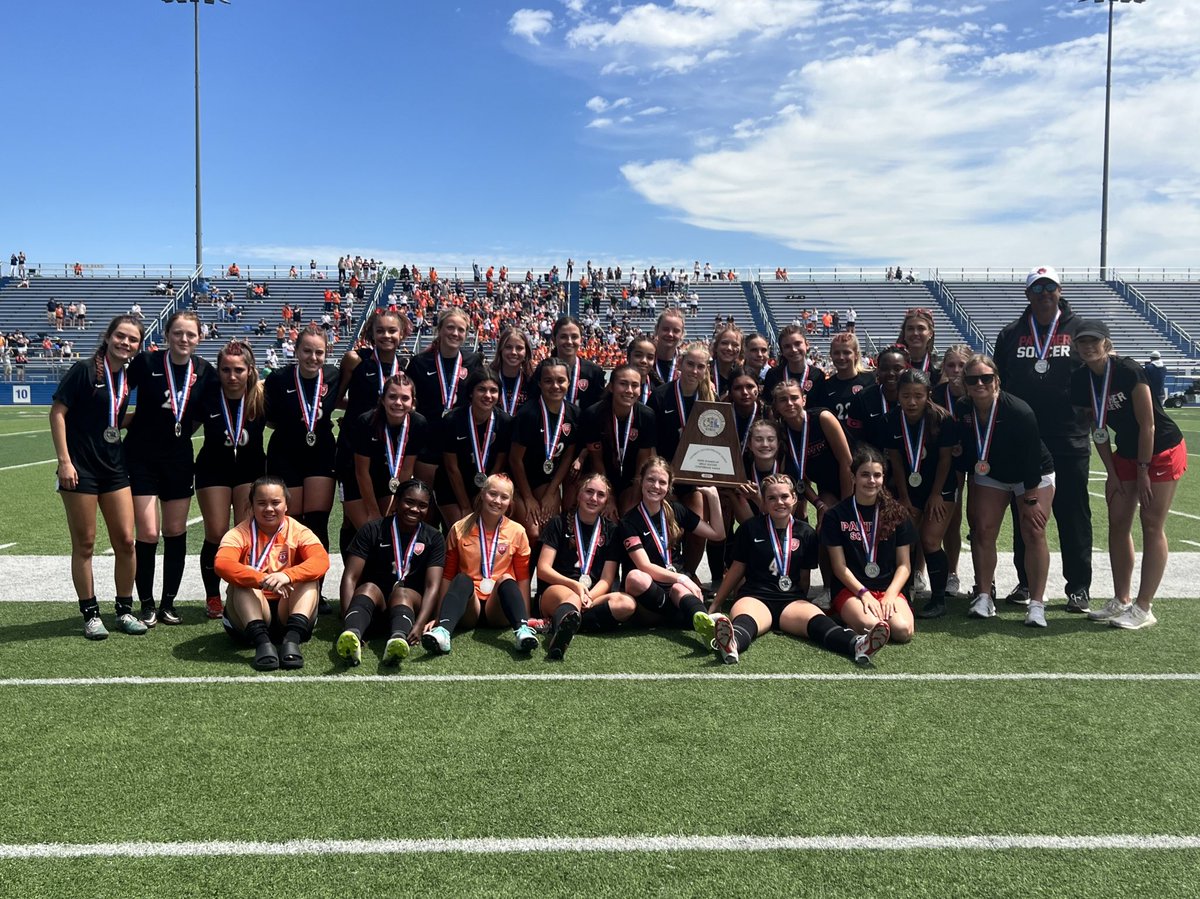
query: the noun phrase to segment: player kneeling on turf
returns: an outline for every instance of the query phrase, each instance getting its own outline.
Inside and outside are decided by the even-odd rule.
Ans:
[[[229,584],[224,624],[233,639],[251,643],[256,648],[252,666],[258,670],[295,669],[304,667],[300,644],[311,638],[319,595],[318,581],[329,569],[329,556],[313,532],[288,515],[288,489],[280,478],[268,476],[257,479],[250,488],[251,517],[228,532],[220,543],[214,566],[218,576]]]
[[[387,627],[389,636],[383,656],[384,664],[395,665],[408,656],[410,643],[415,645],[437,606],[445,561],[445,541],[439,532],[424,522],[433,495],[428,485],[419,479],[411,479],[398,488],[395,501],[399,507],[383,518],[369,521],[360,529],[348,549],[341,585],[341,599],[345,628],[335,644],[338,654],[350,665],[360,664],[363,638],[370,633],[372,626]]]

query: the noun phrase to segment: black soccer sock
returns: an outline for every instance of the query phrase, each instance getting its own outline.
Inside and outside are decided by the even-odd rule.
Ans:
[[[744,652],[749,648],[752,642],[759,635],[759,629],[756,621],[752,615],[742,614],[733,619],[732,624],[739,653]]]
[[[926,553],[925,558],[928,571],[932,600],[944,600],[949,572],[948,559],[945,550],[940,548],[935,551]]]
[[[78,600],[79,609],[85,620],[101,616],[97,598],[93,596],[86,599],[82,599]]]
[[[360,594],[353,597],[344,618],[344,629],[354,632],[361,638],[366,632],[370,625],[376,609],[375,603],[370,597]]]
[[[142,602],[153,601],[153,589],[155,573],[157,546],[157,541],[153,542],[137,540],[135,546],[136,573],[135,578],[136,590],[138,597]]]
[[[829,650],[836,653],[853,657],[854,653],[854,643],[857,635],[852,630],[840,626],[829,616],[821,614],[809,620],[807,628],[809,639]]]
[[[410,606],[401,603],[391,608],[389,612],[391,634],[392,638],[407,638],[411,632],[414,624],[415,612]]]
[[[339,532],[339,551],[344,563],[347,557],[347,551],[353,540],[356,535],[356,531],[347,518],[344,517]]]
[[[525,601],[515,580],[507,579],[499,584],[497,588],[500,605],[511,627],[515,629],[527,623],[528,617]]]
[[[726,567],[726,549],[728,541],[724,540],[717,542],[709,541],[706,550],[706,555],[711,575],[711,580],[714,588],[719,585],[724,575]]]
[[[218,550],[218,544],[205,540],[202,545],[200,556],[200,571],[206,598],[219,597],[220,593],[220,580],[215,571],[215,561]]]
[[[161,597],[161,605],[165,608],[173,607],[175,599],[179,591],[184,572],[187,549],[187,536],[186,533],[178,535],[163,537],[164,550],[163,555],[164,562],[163,585]]]
[[[474,587],[472,579],[464,573],[459,572],[452,581],[443,598],[437,624],[452,634],[460,621],[474,593]]]
[[[132,613],[133,596],[115,596],[116,613],[118,616]]]
[[[679,598],[679,608],[687,617],[689,621],[696,613],[705,611],[705,605],[701,599],[692,594],[688,593]]]
[[[616,630],[620,624],[609,607],[609,603],[605,602],[591,607],[582,613],[581,629],[591,632],[604,632]]]
[[[245,635],[256,648],[261,646],[270,644],[269,628],[265,621],[261,619],[254,619],[246,624],[244,628]]]
[[[283,642],[290,642],[301,643],[306,642],[311,638],[313,626],[312,620],[308,616],[298,613],[292,613],[287,620]]]
[[[329,525],[330,511],[311,511],[304,513],[301,517],[301,522],[313,532],[327,552],[329,548]]]
[[[668,601],[666,592],[656,583],[651,582],[650,586],[642,593],[634,597],[636,603],[648,611],[658,615],[662,615]]]
[[[576,609],[572,604],[564,602],[557,607],[552,617],[552,629],[557,631],[563,620],[569,614]]]

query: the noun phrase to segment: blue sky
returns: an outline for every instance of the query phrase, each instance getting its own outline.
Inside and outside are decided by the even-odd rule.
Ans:
[[[625,264],[789,265],[1086,266],[1098,263],[1105,5],[1067,0],[921,3],[908,0],[695,0],[627,5],[581,0],[438,3],[237,0],[201,9],[205,261],[331,262],[344,250],[400,262],[543,264],[573,258]],[[25,3],[7,9],[0,81],[7,86],[0,163],[5,185],[0,224],[4,255],[19,248],[39,262],[187,262],[193,257],[192,4],[120,0],[107,3]],[[1117,7],[1109,258],[1114,266],[1195,264],[1200,235],[1200,19],[1169,0]]]

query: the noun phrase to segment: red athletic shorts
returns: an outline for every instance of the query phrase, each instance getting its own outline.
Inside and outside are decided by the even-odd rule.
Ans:
[[[1178,481],[1187,470],[1187,452],[1186,441],[1182,440],[1176,446],[1152,456],[1149,472],[1151,483]],[[1120,481],[1135,481],[1137,477],[1137,463],[1135,459],[1128,459],[1118,455],[1114,455],[1115,468]]]
[[[832,611],[836,614],[840,616],[842,608],[846,602],[852,599],[857,599],[856,594],[847,589],[842,589],[832,601]],[[882,590],[868,592],[879,601],[885,596],[886,591]],[[904,599],[904,595],[900,595],[899,599]]]

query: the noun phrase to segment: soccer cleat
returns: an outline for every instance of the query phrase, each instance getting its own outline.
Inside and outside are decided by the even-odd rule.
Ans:
[[[579,629],[581,624],[581,615],[579,611],[573,609],[565,614],[558,627],[552,631],[547,647],[548,658],[552,660],[561,660],[572,639]]]
[[[206,614],[209,619],[214,620],[222,618],[224,611],[222,600],[218,597],[208,597],[206,600]]]
[[[886,645],[890,637],[890,626],[884,621],[878,621],[869,631],[856,637],[854,644],[854,660],[856,664],[865,666],[871,662],[873,656]]]
[[[118,630],[128,635],[144,635],[148,630],[148,626],[130,612],[126,612],[117,616],[116,622]]]
[[[548,633],[551,628],[551,620],[544,618],[529,618],[526,623],[529,627],[537,633]]]
[[[930,591],[927,579],[923,571],[918,571],[914,577],[913,584],[913,592],[914,598],[919,598],[929,596],[931,591]]]
[[[92,640],[105,640],[109,635],[109,633],[98,615],[94,617],[85,618],[84,623],[84,634],[87,639]]]
[[[1020,606],[1028,606],[1031,600],[1030,590],[1027,586],[1018,585],[1006,598],[1006,602]]]
[[[957,573],[951,573],[948,577],[946,589],[947,595],[960,596],[962,595],[961,585]]]
[[[182,624],[182,619],[177,609],[172,605],[164,605],[158,611],[158,620],[165,625],[172,626],[176,626]]]
[[[1158,621],[1150,610],[1144,610],[1136,604],[1131,604],[1127,610],[1119,615],[1109,619],[1108,625],[1124,629],[1134,630],[1152,626]]]
[[[437,626],[422,635],[421,641],[422,645],[428,652],[446,654],[451,651],[451,636],[448,630],[441,626]]]
[[[519,651],[529,652],[536,648],[539,644],[538,638],[535,632],[527,625],[522,625],[514,630],[514,645]]]
[[[1090,609],[1090,598],[1087,589],[1081,589],[1072,592],[1068,592],[1066,606],[1066,611],[1069,613],[1086,614]]]
[[[138,616],[148,629],[154,628],[159,620],[159,613],[152,601],[142,605]]]
[[[995,605],[991,596],[986,593],[979,593],[971,603],[968,612],[968,617],[981,618],[985,619],[997,616],[996,613]]]
[[[940,617],[944,615],[946,611],[946,604],[944,598],[939,600],[931,597],[920,610],[916,611],[916,617],[923,619],[930,619]]]
[[[737,664],[739,660],[739,652],[736,637],[731,619],[726,615],[718,613],[714,617],[714,635],[713,645],[725,664]]]
[[[383,659],[384,664],[390,666],[398,665],[402,660],[406,659],[410,651],[410,646],[405,637],[401,636],[396,636],[389,639],[386,644]]]
[[[339,636],[336,643],[337,654],[350,666],[358,666],[361,662],[361,652],[362,648],[361,639],[358,634],[350,630],[345,630]]]
[[[710,647],[714,639],[715,631],[715,620],[713,616],[703,611],[697,611],[693,617],[693,627],[695,631],[700,637],[702,642],[706,648]]]
[[[1107,621],[1118,616],[1130,609],[1131,603],[1124,603],[1115,597],[1107,602],[1103,608],[1089,610],[1086,615],[1090,620],[1097,621]]]
[[[1025,626],[1032,627],[1039,627],[1043,628],[1047,627],[1047,622],[1045,616],[1045,606],[1044,602],[1030,602],[1024,622]]]
[[[333,614],[333,607],[325,597],[319,597],[317,611],[319,615],[329,615]]]

